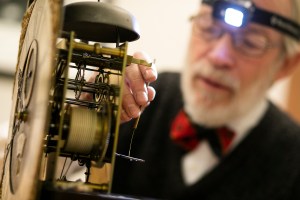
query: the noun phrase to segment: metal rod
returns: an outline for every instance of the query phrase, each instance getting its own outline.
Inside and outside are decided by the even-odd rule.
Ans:
[[[115,153],[115,155],[123,158],[128,159],[131,161],[141,162],[145,162],[145,160],[133,157],[124,155],[122,154]]]

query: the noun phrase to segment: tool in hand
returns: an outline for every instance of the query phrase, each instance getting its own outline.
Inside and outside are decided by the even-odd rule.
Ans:
[[[135,131],[137,128],[140,118],[141,114],[137,119],[136,117],[133,127],[133,129],[131,138],[130,145],[128,153],[128,156],[132,155],[131,154],[131,149],[132,145],[135,132]],[[141,105],[140,108],[141,112],[143,112],[143,111],[144,107],[143,109]],[[152,66],[152,62],[150,65],[145,65],[149,67],[150,67]],[[149,85],[149,83],[146,83],[146,89]],[[153,65],[155,62],[155,60],[153,60]]]

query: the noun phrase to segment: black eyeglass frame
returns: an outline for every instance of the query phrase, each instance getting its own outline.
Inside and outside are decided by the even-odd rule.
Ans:
[[[241,27],[246,27],[249,22],[253,22],[270,27],[285,34],[287,34],[295,39],[300,41],[300,25],[297,23],[287,18],[275,13],[259,8],[250,0],[237,1],[223,0],[202,0],[202,3],[209,5],[213,7],[213,17],[217,19],[225,22],[225,17],[224,13],[227,8],[232,8],[241,11],[244,15],[243,21]]]

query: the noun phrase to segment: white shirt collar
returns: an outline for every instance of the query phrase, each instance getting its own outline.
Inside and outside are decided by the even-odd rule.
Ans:
[[[182,169],[183,177],[185,184],[189,185],[193,184],[207,173],[219,163],[220,161],[212,151],[207,141],[202,141],[195,149],[189,152],[183,156],[182,161]],[[250,131],[253,127],[257,125],[265,113],[268,107],[268,103],[266,99],[264,99],[255,106],[248,114],[243,116],[243,117],[231,122],[227,126],[236,133],[236,134],[230,147],[229,151],[233,149]]]

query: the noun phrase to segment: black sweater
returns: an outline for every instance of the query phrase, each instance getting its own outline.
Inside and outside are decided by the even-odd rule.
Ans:
[[[140,197],[171,199],[202,199],[243,200],[247,199],[251,200],[300,199],[300,127],[271,103],[263,118],[259,123],[236,148],[202,179],[190,186],[184,186],[181,169],[181,159],[185,152],[170,140],[169,134],[171,122],[183,105],[179,82],[180,76],[176,73],[165,73],[160,75],[154,86],[157,92],[155,99],[142,115],[134,137],[131,155],[135,157],[145,159],[146,163],[136,163],[120,158],[116,158],[116,163],[113,182],[113,193],[134,195]],[[127,154],[132,132],[132,123],[121,124],[118,147],[118,153]]]

